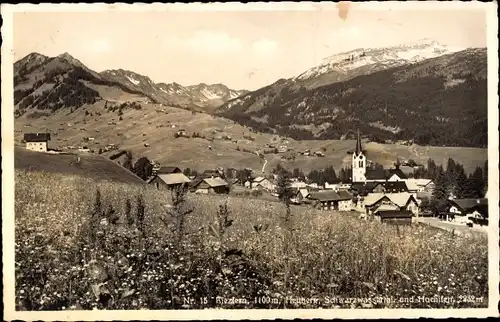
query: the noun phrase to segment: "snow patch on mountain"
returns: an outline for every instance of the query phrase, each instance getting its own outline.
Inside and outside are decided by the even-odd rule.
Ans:
[[[129,81],[135,85],[139,85],[140,83],[141,82],[137,80],[130,76],[126,75],[126,77]]]
[[[222,96],[217,94],[205,88],[204,88],[200,91],[201,93],[201,94],[205,96],[206,99],[220,99],[221,97]]]
[[[416,42],[395,46],[384,48],[361,48],[346,52],[333,55],[325,58],[320,65],[313,67],[293,79],[296,80],[305,80],[316,77],[331,72],[348,72],[363,67],[378,64],[381,69],[405,65],[422,61],[426,59],[434,58],[462,50],[462,48],[455,48],[440,44],[436,41],[429,39],[423,39]]]

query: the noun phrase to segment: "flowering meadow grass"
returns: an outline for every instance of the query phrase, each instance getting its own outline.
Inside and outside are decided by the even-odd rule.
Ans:
[[[282,203],[224,196],[202,196],[187,194],[185,200],[147,186],[97,181],[75,176],[51,173],[16,171],[15,231],[16,303],[18,310],[115,309],[198,309],[210,307],[229,308],[345,308],[363,307],[408,308],[487,307],[487,240],[485,236],[463,237],[417,225],[398,228],[360,219],[348,213],[331,213],[304,207],[292,207],[290,224],[283,220],[286,211]],[[372,301],[352,303],[352,298],[367,299]]]

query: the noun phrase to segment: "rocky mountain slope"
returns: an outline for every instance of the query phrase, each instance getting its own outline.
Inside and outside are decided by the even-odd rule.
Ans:
[[[169,84],[161,83],[157,84],[161,91],[167,95],[171,101],[182,106],[196,106],[205,111],[211,111],[226,102],[248,92],[247,90],[233,90],[222,84],[207,85],[203,83],[197,85],[187,86],[183,86],[175,82]]]
[[[416,42],[383,48],[360,48],[351,51],[333,55],[325,58],[321,64],[306,71],[292,79],[296,82],[302,82],[308,88],[316,87],[334,82],[343,81],[359,76],[394,67],[401,66],[422,61],[426,59],[437,57],[462,50],[463,49],[453,48],[441,44],[434,40],[428,39],[423,39]]]
[[[233,90],[222,84],[210,85],[201,84],[185,87],[175,83],[171,84],[155,84],[149,77],[121,69],[117,70],[107,70],[101,73],[95,72],[67,53],[54,57],[48,57],[37,53],[33,53],[14,63],[14,83],[16,114],[20,115],[31,109],[53,111],[63,107],[74,109],[78,108],[85,104],[93,104],[100,100],[106,100],[116,102],[136,101],[163,104],[181,107],[199,111],[211,110],[215,107],[246,92]]]
[[[147,96],[153,98],[154,102],[184,107],[188,107],[200,111],[210,110],[221,105],[227,101],[248,92],[244,90],[233,90],[222,84],[207,85],[202,83],[197,85],[187,86],[183,86],[177,83],[154,83],[150,78],[127,70],[120,69],[118,70],[107,70],[102,72],[101,75],[120,83],[133,90],[142,92]]]
[[[487,82],[486,49],[468,49],[447,54],[447,49],[435,43],[423,42],[421,48],[401,46],[401,50],[365,51],[360,50],[331,57],[321,66],[316,67],[292,79],[282,80],[229,101],[218,109],[219,114],[262,131],[286,135],[299,139],[338,139],[348,137],[357,127],[372,140],[411,140],[426,145],[467,146],[483,147],[487,145]],[[327,85],[316,86],[324,82],[327,76],[329,80]],[[438,57],[422,59],[433,55]],[[364,62],[356,65],[356,60]],[[338,72],[342,66],[344,73]]]

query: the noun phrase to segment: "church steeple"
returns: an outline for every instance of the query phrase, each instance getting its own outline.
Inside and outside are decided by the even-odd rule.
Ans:
[[[355,150],[356,155],[359,155],[362,150],[360,134],[359,131],[359,127],[357,131],[357,136],[356,151]]]
[[[366,182],[366,167],[367,161],[365,157],[362,149],[360,133],[358,128],[357,135],[357,139],[356,148],[354,153],[352,153],[352,182]]]

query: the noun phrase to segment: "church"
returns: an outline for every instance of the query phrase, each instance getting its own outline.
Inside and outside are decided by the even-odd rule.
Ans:
[[[352,154],[352,183],[382,182],[391,181],[404,181],[408,178],[406,174],[400,169],[397,162],[395,169],[367,169],[367,164],[366,151],[362,147],[361,138],[358,129],[356,146],[355,150]]]
[[[417,197],[418,188],[414,181],[417,179],[409,179],[405,173],[399,168],[399,162],[396,162],[396,167],[392,169],[374,168],[369,168],[368,165],[371,162],[367,159],[366,150],[363,150],[360,134],[358,130],[355,150],[352,153],[352,169],[351,186],[350,190],[354,197],[353,202],[353,209],[357,210],[368,215],[373,215],[385,210],[396,212],[400,215],[409,217],[411,222],[411,216],[419,216],[419,201]]]

